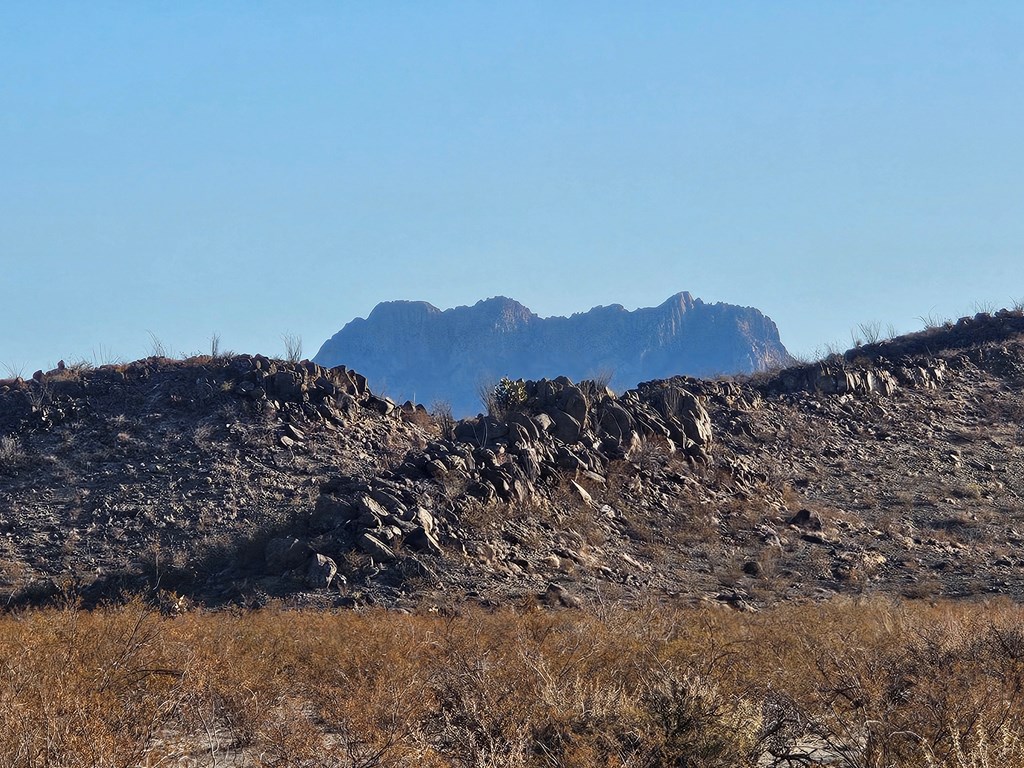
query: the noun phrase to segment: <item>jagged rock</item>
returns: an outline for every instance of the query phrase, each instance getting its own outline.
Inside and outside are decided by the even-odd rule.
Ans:
[[[557,405],[560,412],[564,413],[570,417],[578,424],[582,426],[586,424],[588,409],[587,399],[579,388],[568,383],[562,390],[559,396]]]
[[[370,394],[363,402],[364,407],[375,411],[385,416],[391,415],[396,411],[397,406],[390,398],[384,397],[380,397]]]
[[[357,537],[356,541],[359,548],[364,552],[376,560],[382,562],[388,562],[395,559],[394,551],[375,536],[367,532],[363,532]]]
[[[388,513],[387,509],[383,506],[371,496],[364,494],[360,494],[355,501],[357,512],[361,515],[368,515],[379,520],[385,518]]]
[[[482,427],[482,419],[467,419],[459,422],[455,425],[454,432],[455,439],[464,442],[478,444],[483,440],[483,432],[482,428],[478,430],[478,425]]]
[[[557,583],[551,582],[541,597],[544,602],[550,605],[577,609],[582,607],[582,601],[578,598],[572,595],[563,587]]]
[[[359,527],[364,530],[377,531],[382,528],[384,520],[391,516],[386,513],[380,516],[366,511],[363,511],[356,520]]]
[[[536,482],[541,477],[541,465],[539,460],[538,453],[535,449],[528,447],[522,447],[517,455],[519,464],[522,468],[527,478],[532,482]]]
[[[676,415],[683,426],[686,436],[698,446],[706,450],[713,442],[712,426],[709,414],[696,398],[691,395],[686,395],[683,399],[682,410]]]
[[[578,471],[583,471],[587,469],[587,465],[576,455],[563,445],[558,447],[555,456],[556,464],[559,468],[575,472]]]
[[[315,554],[310,560],[306,575],[307,584],[314,589],[329,588],[338,571],[336,563],[332,559],[321,554]]]
[[[430,533],[422,527],[416,527],[413,531],[406,535],[404,542],[415,550],[429,554],[438,555],[442,555],[442,549],[436,538]]]
[[[421,507],[416,507],[414,519],[423,529],[426,533],[430,534],[434,531],[435,522],[433,516],[426,510]]]
[[[623,442],[628,435],[635,430],[634,420],[627,410],[610,398],[606,398],[602,404],[599,426],[601,433],[613,439]]]
[[[545,434],[551,432],[555,427],[555,422],[550,416],[545,413],[540,413],[533,416],[532,419],[535,424],[538,431]]]
[[[818,531],[822,530],[823,523],[819,515],[811,510],[805,508],[800,510],[789,519],[789,523],[809,530]]]
[[[279,371],[272,377],[272,390],[277,398],[284,400],[295,400],[301,398],[303,391],[302,377],[295,371]]]
[[[482,503],[487,504],[492,502],[495,498],[497,494],[495,487],[489,482],[483,479],[469,484],[467,487],[467,494],[477,499]]]
[[[399,497],[393,493],[381,487],[374,487],[370,493],[370,498],[379,504],[385,509],[391,512],[400,511],[404,509],[404,505]]]
[[[310,517],[310,528],[318,533],[330,530],[340,524],[352,519],[353,506],[346,502],[341,501],[327,493],[321,493],[317,500],[313,511]]]
[[[508,415],[507,420],[510,426],[515,425],[519,427],[525,433],[525,437],[522,438],[525,444],[537,441],[540,437],[541,433],[547,430],[539,427],[537,421],[524,413],[517,411],[513,411]]]
[[[306,437],[304,433],[293,425],[288,423],[285,427],[285,432],[288,437],[297,442],[305,441]]]
[[[537,438],[532,436],[528,430],[519,423],[510,424],[509,443],[511,447],[522,449],[528,447]]]
[[[412,519],[404,517],[399,517],[393,514],[389,514],[382,522],[390,527],[399,529],[400,535],[406,535],[415,529],[418,525]]]
[[[588,491],[575,481],[569,480],[570,485],[584,503],[590,506],[595,506],[594,500]]]
[[[552,409],[548,414],[554,423],[552,434],[559,440],[566,443],[574,443],[579,440],[582,432],[582,428],[580,422],[576,419],[563,411],[556,409]]]
[[[429,476],[439,481],[449,474],[449,468],[441,461],[437,459],[426,462],[424,468]]]

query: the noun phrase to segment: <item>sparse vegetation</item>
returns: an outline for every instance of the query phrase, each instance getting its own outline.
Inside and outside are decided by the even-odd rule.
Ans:
[[[165,358],[169,358],[173,356],[169,350],[164,344],[162,340],[151,331],[147,331],[150,338],[149,352],[151,357]]]
[[[6,374],[6,378],[13,380],[23,378],[25,368],[24,364],[19,364],[0,361],[0,365]]]
[[[521,379],[513,380],[503,376],[494,388],[493,395],[493,401],[498,410],[503,413],[519,408],[526,402],[525,382]]]
[[[475,391],[480,403],[483,407],[485,413],[492,413],[495,406],[493,401],[494,391],[497,384],[492,378],[484,378],[477,382],[475,386]]]
[[[437,400],[431,405],[430,414],[439,431],[442,438],[448,440],[454,439],[454,432],[456,421],[453,415],[451,403],[448,401]]]
[[[858,325],[859,338],[866,344],[875,344],[882,338],[881,323],[877,321],[870,321],[868,322],[863,322]]]
[[[300,362],[303,358],[303,345],[301,337],[291,333],[287,333],[281,336],[284,346],[284,359],[291,363],[295,363]]]
[[[21,443],[16,437],[9,435],[0,436],[0,471],[12,469],[16,467],[24,458],[24,452]]]
[[[921,322],[923,327],[926,331],[952,327],[952,319],[932,312],[917,317],[917,319]]]
[[[477,394],[488,415],[500,417],[510,411],[522,406],[526,400],[525,382],[521,379],[513,380],[507,377],[503,377],[495,383],[485,380],[477,385]]]
[[[115,365],[124,361],[118,356],[108,347],[102,344],[100,344],[92,350],[91,359],[87,361],[83,360],[72,363],[71,368],[83,365],[89,365],[93,367],[105,365]]]
[[[610,384],[614,377],[615,373],[614,368],[609,367],[605,367],[597,370],[588,378],[593,384],[598,391],[610,388]]]

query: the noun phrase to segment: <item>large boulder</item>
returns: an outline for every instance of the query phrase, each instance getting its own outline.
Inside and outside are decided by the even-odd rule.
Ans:
[[[308,585],[313,588],[329,588],[338,571],[336,563],[332,559],[321,554],[315,554],[310,560],[307,570],[306,579]]]
[[[267,544],[265,550],[265,558],[267,566],[269,572],[277,574],[296,569],[305,563],[310,554],[310,549],[307,543],[297,538],[291,537],[278,537],[270,540]]]
[[[377,561],[386,562],[396,559],[394,551],[375,536],[367,532],[363,532],[356,539],[357,546],[365,553],[369,555]]]

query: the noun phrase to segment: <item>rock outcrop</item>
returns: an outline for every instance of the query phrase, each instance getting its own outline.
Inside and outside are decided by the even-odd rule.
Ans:
[[[611,374],[611,384],[618,392],[635,386],[637,382],[681,374],[703,376],[724,373],[749,373],[782,364],[790,360],[773,322],[756,309],[719,303],[707,304],[684,291],[656,307],[628,311],[620,305],[599,307],[567,317],[541,318],[513,300],[499,296],[473,305],[442,311],[425,302],[396,301],[379,304],[366,319],[354,319],[323,345],[314,360],[325,366],[344,364],[364,372],[375,390],[388,392],[397,399],[428,403],[448,399],[457,415],[469,415],[480,409],[479,384],[505,376],[535,380],[562,375],[578,380]]]
[[[564,376],[553,380],[523,382],[524,400],[500,417],[482,416],[456,423],[451,436],[410,452],[394,471],[378,478],[337,477],[325,483],[309,522],[308,558],[323,557],[341,559],[351,550],[360,551],[385,568],[398,559],[400,568],[408,568],[409,555],[397,556],[396,552],[440,555],[447,546],[472,544],[459,524],[466,506],[542,502],[541,486],[568,482],[585,504],[590,494],[573,477],[604,483],[610,464],[633,458],[652,442],[670,454],[677,453],[693,465],[707,466],[713,441],[711,418],[702,403],[710,395],[727,396],[736,385],[681,379],[649,382],[619,397],[591,382],[574,383]],[[267,545],[267,564],[280,564],[280,549],[295,546],[276,538]]]

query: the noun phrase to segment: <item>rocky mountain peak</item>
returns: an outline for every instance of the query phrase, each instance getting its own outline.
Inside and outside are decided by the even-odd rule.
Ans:
[[[421,402],[449,401],[457,414],[470,415],[480,408],[478,392],[482,384],[504,377],[535,379],[565,375],[577,380],[610,377],[614,389],[625,390],[644,380],[679,375],[707,375],[723,373],[751,373],[789,360],[775,324],[757,309],[720,303],[708,304],[686,292],[677,293],[660,305],[629,311],[619,303],[565,316],[541,318],[520,302],[502,295],[442,311],[425,302],[388,302],[375,308],[366,320],[354,320],[323,344],[314,361],[326,366],[345,364],[365,372],[373,386],[400,400],[411,399]]]
[[[384,323],[404,323],[422,321],[441,312],[439,309],[424,301],[413,301],[397,300],[395,301],[381,302],[372,310],[367,320]]]
[[[668,298],[661,306],[662,309],[676,310],[680,313],[684,313],[694,308],[697,303],[704,304],[700,299],[696,299],[687,291],[682,291]]]
[[[503,296],[498,296],[478,301],[471,310],[472,313],[493,323],[493,329],[497,332],[511,331],[540,318],[525,306],[513,299]]]

